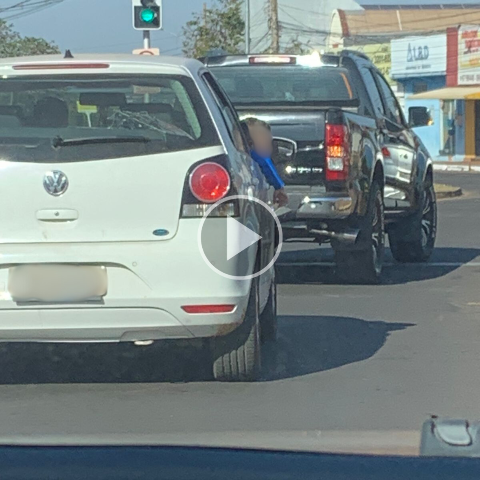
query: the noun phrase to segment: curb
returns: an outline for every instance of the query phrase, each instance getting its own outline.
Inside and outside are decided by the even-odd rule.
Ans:
[[[463,192],[462,188],[454,188],[454,189],[446,191],[440,192],[436,192],[436,195],[437,199],[451,198],[463,196]]]
[[[433,167],[434,171],[443,172],[478,173],[480,173],[480,165],[475,165],[463,164],[461,163],[457,165],[453,164],[435,163],[434,162]]]

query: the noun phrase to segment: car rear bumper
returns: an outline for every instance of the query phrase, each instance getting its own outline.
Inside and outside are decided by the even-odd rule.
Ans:
[[[363,193],[355,181],[352,186],[348,191],[336,192],[328,192],[324,186],[317,186],[287,185],[285,189],[289,197],[289,208],[296,211],[296,216],[298,220],[305,219],[331,220],[340,219],[344,219],[354,214],[361,213]]]
[[[362,223],[362,219],[366,211],[365,196],[358,185],[344,192],[332,192],[320,191],[319,187],[305,195],[302,187],[296,191],[295,186],[287,187],[290,201],[296,203],[295,207],[291,202],[289,206],[295,214],[284,218],[283,228],[284,238],[291,241],[299,239],[312,238],[321,242],[328,240],[337,241],[342,244],[351,245],[356,243]]]
[[[297,219],[340,219],[345,218],[354,213],[356,203],[355,199],[349,196],[342,195],[338,196],[329,195],[320,197],[310,198],[302,203],[297,211]]]
[[[198,220],[181,220],[179,229],[175,237],[169,241],[115,243],[2,245],[2,255],[0,259],[0,341],[107,342],[134,341],[181,338],[188,339],[226,335],[242,323],[247,305],[250,286],[250,281],[228,279],[213,271],[201,256],[197,242]],[[73,304],[19,304],[13,301],[8,291],[8,276],[10,266],[33,263],[105,265],[108,275],[108,293],[100,302]],[[188,314],[181,307],[191,305],[226,305],[235,305],[231,313],[199,314]]]
[[[194,315],[187,321],[180,315],[176,316],[168,310],[154,307],[148,306],[137,308],[125,305],[115,308],[108,307],[94,308],[54,308],[4,309],[0,310],[0,341],[15,342],[128,342],[173,339],[191,339],[224,335],[234,330],[243,320],[242,309],[237,307],[234,312],[227,314]]]

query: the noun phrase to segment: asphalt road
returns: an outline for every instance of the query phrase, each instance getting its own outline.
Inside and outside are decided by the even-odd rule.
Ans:
[[[197,358],[201,353],[175,349],[167,345],[142,348],[118,345],[79,347],[69,346],[13,345],[0,347],[0,435],[41,433],[90,434],[94,433],[157,434],[176,432],[325,430],[417,430],[429,414],[480,418],[480,174],[446,174],[437,176],[438,182],[459,185],[467,192],[463,198],[440,201],[438,247],[430,264],[423,265],[398,265],[388,258],[384,284],[380,286],[349,286],[336,284],[328,263],[331,259],[329,249],[287,247],[280,260],[280,337],[277,347],[266,350],[263,380],[254,384],[225,384],[198,381]]]

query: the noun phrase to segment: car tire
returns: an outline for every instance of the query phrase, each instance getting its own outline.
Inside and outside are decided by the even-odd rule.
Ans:
[[[377,284],[380,282],[383,265],[385,246],[385,225],[383,191],[380,185],[376,180],[372,184],[371,193],[366,218],[366,226],[360,231],[355,250],[335,250],[336,275],[345,283],[364,284]]]
[[[267,303],[263,311],[260,316],[260,320],[261,340],[262,344],[269,342],[275,342],[277,339],[278,330],[277,307],[277,288],[275,278],[274,276],[271,283],[269,295]]]
[[[249,298],[247,309],[243,323],[234,332],[222,337],[217,337],[212,340],[213,368],[213,375],[215,380],[222,381],[238,382],[243,381],[254,381],[258,378],[261,368],[261,348],[260,329],[259,306],[259,295],[258,278],[254,278],[251,283]]]
[[[437,226],[437,205],[435,192],[432,178],[430,176],[426,181],[422,193],[423,199],[417,212],[393,227],[389,233],[389,239],[391,251],[394,258],[401,263],[416,263],[425,262],[429,259],[433,252],[436,240]]]

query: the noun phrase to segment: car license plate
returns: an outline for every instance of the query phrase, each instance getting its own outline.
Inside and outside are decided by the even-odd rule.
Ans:
[[[48,303],[69,303],[93,300],[98,300],[106,295],[108,286],[107,271],[105,267],[101,266],[69,265],[35,264],[37,265],[25,265],[9,268],[8,290],[13,300],[17,302],[29,302],[34,301]]]

